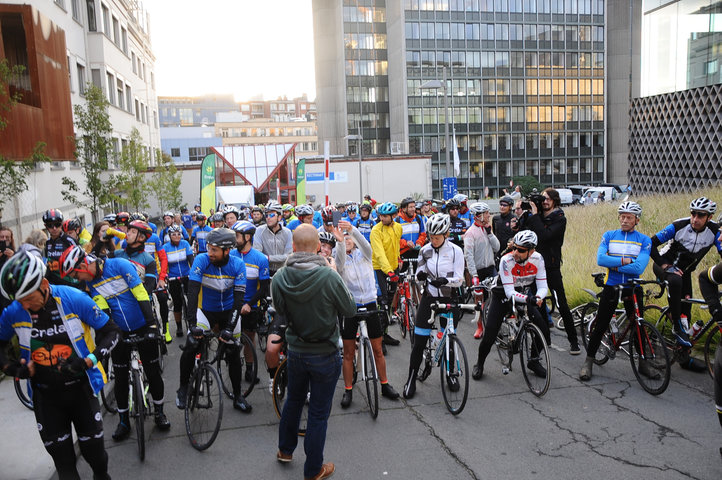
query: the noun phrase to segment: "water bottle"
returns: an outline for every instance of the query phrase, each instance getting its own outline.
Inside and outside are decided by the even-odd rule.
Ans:
[[[618,332],[618,327],[616,314],[613,314],[612,318],[610,322],[610,326],[612,333],[617,334]]]
[[[440,337],[437,335],[432,333],[431,338],[432,340],[431,345],[431,349],[434,350],[437,348],[440,342]]]
[[[691,335],[691,329],[688,321],[688,317],[686,315],[682,314],[680,318],[681,327]]]
[[[704,324],[702,320],[698,320],[698,321],[694,323],[689,334],[691,338],[692,337],[696,336],[702,329],[704,325]]]

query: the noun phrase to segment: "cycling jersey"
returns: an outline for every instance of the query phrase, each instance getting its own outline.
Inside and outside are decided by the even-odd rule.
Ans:
[[[47,260],[47,272],[46,276],[51,284],[76,286],[79,283],[70,278],[64,280],[60,276],[60,269],[59,260],[65,250],[69,247],[78,244],[75,240],[64,233],[60,233],[58,237],[54,239],[51,238],[47,240],[45,245],[44,256]]]
[[[369,243],[358,229],[355,228],[351,230],[351,235],[357,248],[353,248],[351,252],[345,255],[345,262],[337,262],[337,269],[349,290],[358,306],[373,303],[375,309],[375,304],[377,293],[374,273],[372,263],[372,251]]]
[[[114,258],[124,258],[130,261],[134,265],[139,276],[144,281],[147,277],[151,277],[157,280],[157,272],[156,263],[153,255],[143,250],[126,249],[122,250],[119,250],[115,252]]]
[[[153,233],[156,234],[157,234],[158,230],[157,225],[153,223],[148,221],[149,222],[146,222],[150,227]]]
[[[468,270],[472,277],[476,275],[477,271],[494,265],[495,253],[499,250],[500,246],[499,241],[491,231],[490,227],[483,228],[475,223],[467,231],[463,239],[464,249],[464,253]]]
[[[465,228],[467,228],[468,229],[473,222],[474,220],[473,216],[468,208],[464,207],[465,211],[459,213],[458,218],[460,219],[464,222]]]
[[[153,256],[156,263],[156,269],[158,281],[164,281],[167,277],[167,259],[165,251],[162,250],[162,244],[158,235],[154,233],[150,237],[145,243],[144,246],[145,251]]]
[[[347,216],[342,219],[346,221],[349,223],[353,226],[355,227],[358,225],[360,218],[357,214],[354,218],[355,219],[351,219]]]
[[[294,231],[302,222],[298,219],[297,218],[295,219],[290,221],[286,226],[290,231]]]
[[[404,253],[415,245],[422,246],[426,240],[426,235],[423,222],[420,215],[414,215],[414,217],[410,218],[402,211],[394,220],[402,226],[401,249],[401,253]]]
[[[231,251],[230,255],[238,258],[244,261],[246,274],[246,287],[244,297],[244,301],[253,307],[258,306],[258,300],[252,301],[260,286],[260,280],[270,280],[269,264],[267,257],[257,250],[251,248],[248,252],[242,253],[235,249]]]
[[[189,275],[190,268],[188,260],[193,258],[193,251],[189,243],[185,240],[181,240],[177,246],[169,242],[163,245],[163,249],[166,253],[168,265],[168,276],[172,278],[184,277]]]
[[[197,244],[198,253],[203,253],[207,252],[206,238],[207,234],[212,230],[207,224],[203,227],[196,225],[192,231],[191,240],[195,240]]]
[[[500,294],[503,292],[507,299],[514,297],[517,302],[526,302],[527,295],[521,293],[516,290],[521,290],[536,284],[536,291],[535,296],[538,298],[545,298],[548,292],[548,288],[546,280],[546,272],[543,258],[540,253],[536,251],[529,256],[527,260],[520,264],[515,261],[513,253],[509,253],[501,257],[499,268],[499,275],[495,280],[493,291]]]
[[[294,215],[292,215],[287,218],[286,218],[282,216],[282,222],[284,227],[288,228],[288,225],[294,220],[298,220],[298,218]]]
[[[366,220],[359,217],[356,227],[366,240],[370,242],[370,238],[371,230],[376,223],[370,215]]]
[[[637,231],[625,232],[619,229],[605,232],[597,252],[597,264],[608,269],[604,284],[612,286],[626,283],[632,279],[638,278],[644,271],[649,261],[651,249],[651,238]],[[622,263],[624,258],[632,258],[632,263],[626,265]]]
[[[318,228],[318,227],[322,226],[323,222],[323,220],[322,215],[320,211],[314,211],[312,224],[313,222],[314,227]]]
[[[384,225],[381,221],[372,228],[370,236],[370,242],[372,247],[373,257],[372,263],[374,270],[379,270],[386,274],[395,271],[398,267],[398,262],[400,251],[400,240],[403,232],[400,224],[396,222],[392,222],[389,226]]]
[[[450,217],[451,223],[449,231],[449,237],[450,241],[461,248],[463,248],[463,236],[467,229],[466,223],[462,219],[458,217]]]
[[[710,220],[701,232],[696,232],[692,227],[689,218],[683,218],[675,221],[656,234],[652,239],[652,245],[651,258],[659,265],[667,263],[687,272],[693,271],[704,256],[714,245],[722,255],[722,245],[717,237],[720,230],[719,224]],[[659,253],[657,250],[657,246],[669,242]]]
[[[86,282],[92,298],[104,310],[109,309],[116,324],[125,332],[134,331],[148,324],[139,303],[141,301],[149,301],[149,297],[135,268],[130,261],[122,258],[109,258],[96,267],[101,271],[99,277]]]
[[[427,286],[427,296],[436,297],[451,297],[454,289],[461,286],[464,280],[464,255],[462,250],[456,245],[447,240],[437,249],[430,243],[425,246],[419,251],[417,273],[423,271],[427,273],[429,280],[444,278],[448,280],[447,284],[441,287],[436,287],[430,284]]]
[[[246,274],[244,262],[235,256],[229,256],[228,261],[225,265],[219,267],[212,264],[208,253],[197,255],[194,261],[189,276],[189,281],[201,283],[199,299],[200,308],[211,312],[230,311],[234,305],[234,290],[244,292],[246,287]]]
[[[183,225],[186,230],[190,230],[193,226],[193,219],[191,215],[189,214],[183,214],[181,217],[181,221]]]

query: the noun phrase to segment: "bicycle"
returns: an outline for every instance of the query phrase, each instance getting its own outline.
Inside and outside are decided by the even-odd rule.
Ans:
[[[603,337],[599,348],[595,354],[594,361],[595,365],[603,365],[620,350],[629,356],[634,375],[644,390],[653,395],[658,395],[664,392],[669,384],[671,373],[669,354],[663,337],[653,325],[644,319],[645,309],[640,309],[640,303],[635,287],[639,285],[652,284],[660,285],[660,282],[635,279],[627,283],[615,286],[621,296],[623,288],[632,287],[632,298],[635,310],[635,318],[629,319],[625,310],[618,309]],[[593,330],[596,319],[596,310],[588,314],[594,317],[585,327],[583,338],[585,349],[588,344],[589,336]]]
[[[34,408],[32,398],[32,389],[31,384],[29,379],[21,379],[14,376],[13,380],[15,392],[22,405],[31,410],[35,409]]]
[[[275,313],[275,309],[271,305],[272,300],[270,296],[261,300],[260,305],[262,320],[257,329],[256,334],[258,341],[259,348],[262,352],[266,353],[268,335],[270,327],[273,321],[273,317]]]
[[[431,332],[423,354],[424,367],[418,378],[422,383],[430,374],[433,366],[439,366],[442,395],[446,406],[451,414],[458,415],[463,410],[467,400],[469,387],[468,363],[466,354],[463,344],[457,336],[451,312],[455,310],[475,311],[479,308],[477,304],[468,304],[458,303],[442,304],[437,301],[431,304],[431,309],[434,313],[430,322]],[[437,333],[440,326],[440,317],[446,318],[446,327],[442,329],[440,338]]]
[[[216,364],[216,370],[220,379],[223,390],[228,397],[232,400],[235,398],[233,394],[232,388],[229,377],[223,374],[223,361],[225,361],[227,369],[229,360],[227,356],[228,354],[225,350],[226,343],[220,342],[214,357],[210,362]],[[240,337],[233,340],[233,343],[239,346],[240,362],[241,373],[246,363],[245,355],[246,348],[251,352],[252,362],[252,378],[255,380],[257,376],[257,370],[258,366],[257,357],[253,343],[245,333],[241,333]],[[242,374],[241,377],[241,393],[243,397],[247,397],[253,390],[256,382],[252,381],[248,382]]]
[[[288,383],[288,371],[286,351],[287,351],[287,342],[285,334],[286,325],[281,325],[281,339],[275,341],[272,343],[280,343],[282,347],[279,354],[280,362],[273,379],[272,385],[273,395],[273,405],[279,421],[282,415],[283,403]],[[308,416],[308,398],[302,411],[298,433],[299,436],[305,436]]]
[[[145,336],[131,335],[121,341],[131,346],[129,361],[129,416],[134,419],[139,457],[142,462],[145,457],[145,432],[144,428],[146,413],[149,409],[147,397],[149,387],[146,381],[142,363],[138,349],[138,346],[141,342],[149,340],[156,341],[156,336],[151,337]]]
[[[486,278],[477,285],[468,286],[469,297],[474,298],[479,308],[475,314],[471,321],[472,325],[476,325],[480,321],[485,327],[489,306],[489,300],[495,279],[495,276]]]
[[[402,337],[406,339],[407,331],[410,335],[410,339],[412,346],[415,340],[414,335],[416,309],[418,306],[418,290],[415,283],[415,277],[414,266],[419,260],[411,258],[406,260],[408,263],[408,267],[406,271],[401,273],[397,293],[397,314]]]
[[[505,315],[500,326],[496,341],[497,350],[502,366],[502,372],[505,376],[512,370],[513,356],[518,353],[520,361],[522,373],[528,388],[537,397],[543,396],[548,390],[550,384],[551,370],[551,365],[548,346],[539,327],[531,322],[525,304],[518,303],[511,297],[511,312]],[[542,378],[529,371],[528,362],[538,361],[546,371],[546,375]]]
[[[370,340],[368,336],[367,321],[363,319],[359,321],[359,334],[357,337],[357,355],[354,359],[354,365],[353,384],[355,384],[360,373],[361,380],[365,383],[368,404],[371,417],[375,420],[378,415],[379,379],[375,360]],[[360,307],[356,315],[360,317],[366,317],[383,313],[379,310],[368,310],[364,307]],[[358,368],[359,364],[361,368],[359,372]]]
[[[184,410],[186,432],[192,447],[200,451],[210,447],[215,440],[220,430],[223,412],[223,392],[220,379],[218,374],[209,358],[209,344],[211,340],[219,335],[211,330],[203,331],[203,336],[199,341],[199,350],[195,357],[195,361],[187,393],[185,411]]]

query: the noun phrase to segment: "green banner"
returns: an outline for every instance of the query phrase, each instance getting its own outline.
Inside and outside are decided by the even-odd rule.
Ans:
[[[215,183],[216,171],[216,154],[209,154],[204,159],[201,166],[200,184],[201,202],[201,211],[207,215],[209,214],[210,210],[216,208],[216,187]]]
[[[296,204],[299,205],[306,203],[306,197],[305,188],[306,184],[305,173],[305,159],[301,159],[298,163],[296,167]]]

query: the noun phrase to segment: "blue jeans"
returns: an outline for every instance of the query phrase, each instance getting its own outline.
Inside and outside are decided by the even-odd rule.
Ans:
[[[303,407],[310,388],[307,428],[304,441],[304,449],[306,456],[304,467],[304,477],[311,478],[318,474],[322,468],[327,426],[336,385],[341,371],[342,360],[338,353],[326,354],[308,354],[289,351],[287,356],[288,380],[286,399],[279,427],[279,450],[285,454],[293,454],[298,442],[298,428]]]

